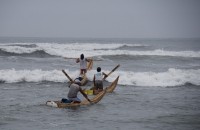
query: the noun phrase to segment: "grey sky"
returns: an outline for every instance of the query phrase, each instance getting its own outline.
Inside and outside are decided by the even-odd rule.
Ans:
[[[81,37],[96,38],[103,37],[110,38],[108,37],[123,38],[154,38],[183,37],[200,37],[200,0],[0,0],[0,36],[12,36],[35,37]]]

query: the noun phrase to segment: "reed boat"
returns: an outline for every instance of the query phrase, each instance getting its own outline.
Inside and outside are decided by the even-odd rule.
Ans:
[[[119,76],[107,87],[106,88],[106,92],[108,93],[112,93],[116,87],[118,83],[119,77]],[[87,90],[87,89],[83,91],[88,95],[94,95],[98,93],[93,93],[95,92],[91,89]]]
[[[82,86],[86,85],[88,81],[87,74],[82,74],[84,75],[81,75],[82,80],[81,80],[80,84],[81,82],[81,86]],[[93,65],[93,61],[91,58],[90,62],[87,62],[87,69],[88,71],[92,69]],[[67,78],[68,78],[70,82],[71,82],[75,81],[71,78],[69,76],[65,71],[66,70],[62,70],[62,71]]]
[[[60,101],[47,101],[46,104],[48,106],[60,108],[77,107],[75,106],[89,105],[98,103],[104,96],[107,93],[112,93],[116,87],[119,79],[119,75],[111,84],[102,91],[92,97],[91,102],[90,102],[87,100],[86,99],[84,100],[80,103],[63,103]],[[91,92],[91,90],[85,90],[85,92]],[[89,95],[91,94],[87,93],[85,93]],[[93,91],[92,94],[93,96]]]
[[[76,107],[78,106],[89,105],[95,104],[99,102],[104,96],[106,94],[106,90],[104,90],[102,91],[96,95],[91,99],[90,98],[91,102],[90,102],[86,99],[84,100],[80,103],[72,103],[74,102],[70,103],[63,103],[60,101],[47,101],[46,104],[48,106],[60,108]]]

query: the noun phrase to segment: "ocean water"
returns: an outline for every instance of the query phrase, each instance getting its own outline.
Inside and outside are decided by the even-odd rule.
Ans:
[[[0,130],[33,130],[37,129],[60,130],[65,129],[75,130],[79,129],[88,130],[98,129],[121,130],[128,130],[132,129],[141,130],[153,130],[157,129],[168,130],[174,129],[179,130],[200,130],[200,39],[122,39],[66,38],[22,38],[0,37]],[[68,80],[61,71],[63,69],[74,79],[79,73],[79,64],[76,64],[75,59],[83,53],[87,57],[93,57],[94,61],[93,69],[87,73],[90,82],[83,88],[88,88],[92,86],[92,79],[97,67],[100,66],[103,72],[107,73],[120,63],[120,67],[106,79],[104,86],[108,85],[118,76],[120,76],[117,87],[113,93],[108,94],[97,104],[93,105],[62,109],[46,106],[45,102],[49,100],[59,100],[62,98],[66,98],[68,90]],[[80,99],[84,99],[80,94]]]

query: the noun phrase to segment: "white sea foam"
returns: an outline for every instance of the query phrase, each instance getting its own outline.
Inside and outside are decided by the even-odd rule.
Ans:
[[[18,46],[0,46],[0,49],[7,52],[20,54],[27,53],[31,53],[38,50],[42,50],[42,48],[38,49],[40,48],[30,48]]]
[[[127,55],[138,56],[136,55],[143,56],[164,56],[183,57],[195,57],[199,58],[200,56],[200,51],[170,51],[162,50],[158,49],[158,50],[144,51],[140,51],[122,50],[117,48],[121,47],[125,45],[128,46],[143,46],[145,45],[135,44],[108,44],[88,43],[83,43],[85,44],[77,43],[60,44],[54,43],[34,43],[36,46],[34,47],[30,47],[16,46],[19,45],[32,45],[33,43],[16,43],[12,44],[4,44],[0,44],[0,49],[5,51],[7,52],[20,54],[27,53],[32,53],[36,51],[40,51],[42,50],[47,53],[51,55],[60,56],[62,57],[75,58],[79,57],[80,53],[84,53],[86,57],[100,56],[107,55]]]
[[[119,75],[120,76],[119,83],[119,84],[124,85],[147,86],[164,86],[162,87],[169,86],[176,86],[183,85],[186,83],[191,83],[195,85],[200,85],[200,69],[196,70],[188,70],[174,69],[172,68],[165,72],[135,72],[121,71],[117,71],[107,78],[108,81],[111,82]],[[32,70],[20,70],[11,69],[7,70],[0,70],[0,80],[5,82],[8,83],[13,83],[26,81],[27,82],[40,82],[44,81],[61,82],[67,82],[68,80],[61,71],[62,70],[56,70],[44,71],[40,69]],[[79,71],[72,71],[66,70],[66,71],[73,79],[77,77],[79,73]],[[92,81],[95,70],[92,70],[88,72],[88,78],[91,82]],[[104,71],[105,73],[109,73],[109,71]]]
[[[142,46],[144,45],[136,44],[129,44],[121,43],[123,44],[118,43],[114,44],[108,44],[90,43],[83,43],[85,44],[79,43],[70,43],[66,44],[50,43],[35,43],[33,44],[38,45],[35,48],[31,47],[32,48],[17,46],[18,45],[32,45],[33,43],[10,43],[8,47],[8,44],[0,44],[0,48],[9,52],[22,53],[30,53],[36,50],[60,50],[58,49],[64,50],[62,49],[69,50],[88,50],[105,49],[115,49],[126,45],[127,46]],[[30,51],[27,51],[27,49],[30,49]],[[24,48],[24,52],[23,50]],[[10,46],[11,45],[13,46]]]
[[[128,85],[145,86],[164,86],[162,87],[171,86],[176,86],[183,85],[186,83],[191,83],[195,85],[200,85],[200,69],[196,70],[184,70],[171,68],[166,72],[157,72],[159,73],[153,72],[128,72],[120,71],[115,73],[116,75],[120,75],[120,79],[119,83],[124,85]]]

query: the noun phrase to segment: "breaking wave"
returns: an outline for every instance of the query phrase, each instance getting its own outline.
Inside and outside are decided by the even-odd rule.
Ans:
[[[107,78],[107,81],[112,82],[119,74],[120,78],[118,83],[122,85],[146,86],[159,86],[163,87],[172,86],[178,86],[183,85],[188,83],[196,85],[200,85],[200,69],[196,70],[192,69],[185,70],[170,68],[168,71],[164,72],[133,72],[121,71],[117,71]],[[21,70],[9,69],[7,70],[0,70],[0,79],[1,83],[7,83],[28,82],[41,82],[45,81],[56,82],[67,82],[69,81],[60,70],[56,70],[44,71],[40,69],[30,70]],[[66,71],[70,76],[70,77],[74,79],[79,73],[79,71],[72,71],[66,70]],[[88,77],[89,80],[92,81],[95,70],[92,70],[87,73]],[[109,71],[104,71],[105,73],[109,73]]]
[[[0,54],[3,55],[16,55],[16,56],[20,55],[24,55],[31,56],[35,54],[38,54],[38,52],[42,55],[49,56],[58,56],[62,57],[75,58],[79,57],[80,53],[84,53],[86,57],[100,56],[111,55],[117,55],[144,56],[162,56],[183,57],[194,57],[199,58],[200,56],[200,51],[168,51],[159,49],[155,50],[142,51],[124,50],[120,48],[126,47],[124,48],[131,47],[136,47],[140,46],[142,47],[146,47],[145,45],[135,44],[123,44],[125,43],[119,44],[120,43],[114,44],[108,44],[88,43],[83,43],[85,44],[77,43],[60,44],[56,43],[23,43],[13,43],[11,44],[0,44]],[[36,56],[40,56],[41,55],[36,55]]]
[[[9,52],[1,50],[0,51],[0,56],[19,56],[30,57],[28,56],[33,57],[51,57],[53,56],[47,53],[42,50],[38,50],[30,53],[20,53],[22,54],[17,53]]]

